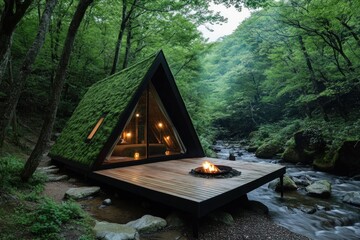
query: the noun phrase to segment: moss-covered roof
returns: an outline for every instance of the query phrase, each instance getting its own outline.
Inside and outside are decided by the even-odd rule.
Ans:
[[[96,83],[90,87],[67,123],[56,143],[51,149],[50,154],[51,158],[58,158],[77,163],[89,168],[94,164],[109,137],[116,127],[122,113],[128,106],[144,79],[152,64],[156,58],[157,54],[154,54],[142,61],[107,78]],[[99,119],[106,112],[106,116],[102,124],[94,136],[90,141],[86,142],[87,137]]]

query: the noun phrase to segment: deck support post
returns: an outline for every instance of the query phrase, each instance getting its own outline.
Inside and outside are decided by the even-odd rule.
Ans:
[[[199,218],[196,216],[194,216],[192,220],[192,224],[193,236],[195,239],[198,239],[199,233],[198,235],[199,229]]]
[[[280,185],[281,197],[282,199],[284,194],[284,190],[283,181],[284,175],[283,174],[280,178]]]

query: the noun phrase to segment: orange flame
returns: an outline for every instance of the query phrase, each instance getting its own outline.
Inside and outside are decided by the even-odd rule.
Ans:
[[[203,169],[205,173],[219,173],[220,171],[220,169],[213,164],[208,161],[205,161],[202,165]]]

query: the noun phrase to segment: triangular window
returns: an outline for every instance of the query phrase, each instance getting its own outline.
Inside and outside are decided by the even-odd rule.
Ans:
[[[164,107],[153,85],[149,83],[149,85],[140,98],[135,108],[127,122],[125,127],[113,148],[113,150],[104,163],[111,163],[133,161],[165,156],[168,155],[175,155],[183,153],[186,151],[178,133],[175,128]]]

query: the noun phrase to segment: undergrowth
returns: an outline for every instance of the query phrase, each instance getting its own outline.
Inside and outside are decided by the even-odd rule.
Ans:
[[[59,203],[40,195],[44,188],[46,177],[41,174],[36,172],[28,182],[23,183],[20,178],[20,173],[24,165],[22,160],[13,156],[0,157],[0,217],[0,234],[0,240],[25,239],[51,240],[66,239],[63,235],[64,229],[70,226],[74,229],[78,238],[84,240],[89,239],[93,239],[91,228],[91,219],[88,215],[76,202],[70,201]]]

